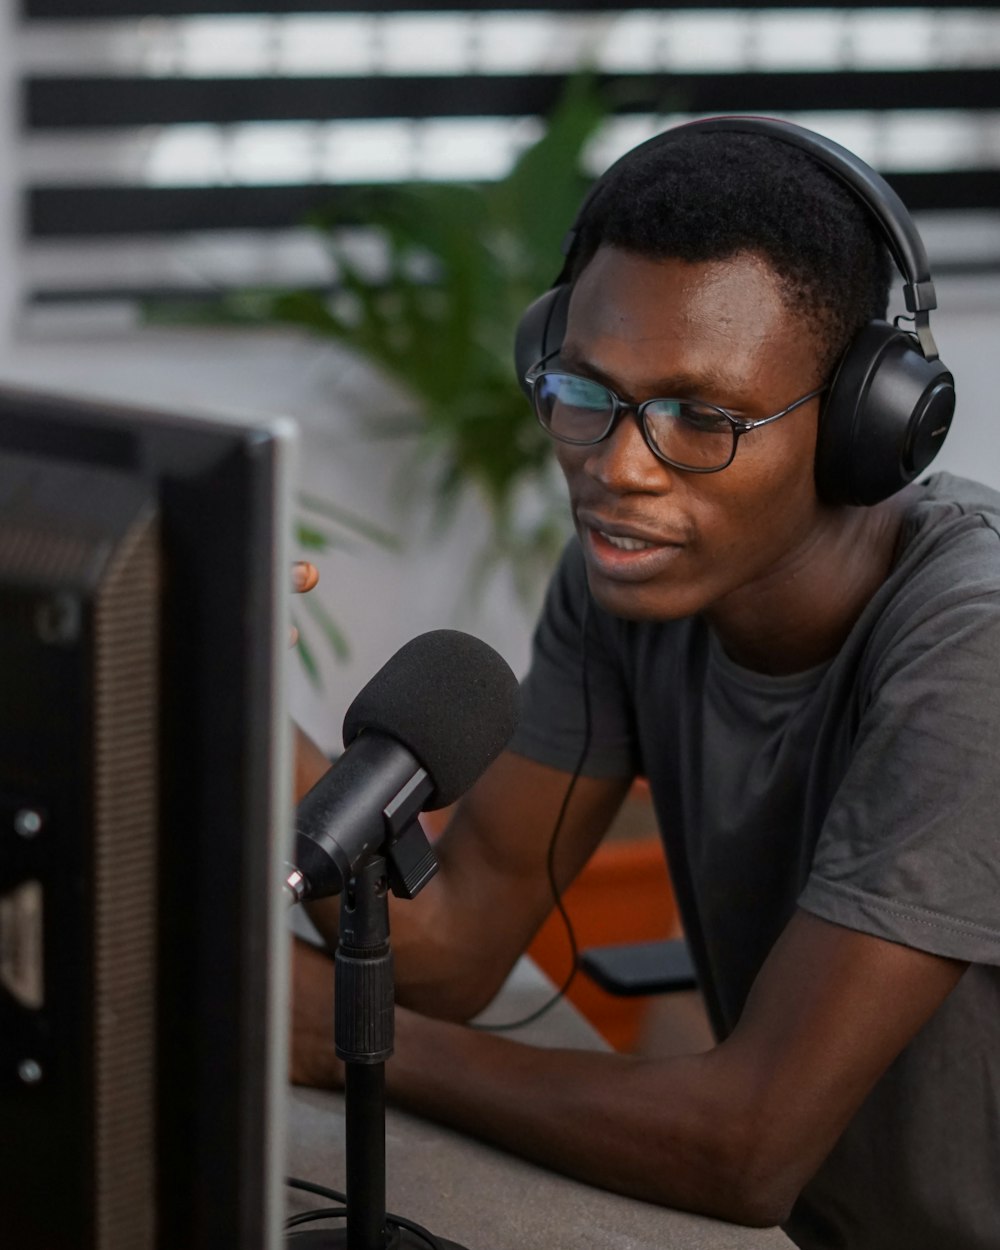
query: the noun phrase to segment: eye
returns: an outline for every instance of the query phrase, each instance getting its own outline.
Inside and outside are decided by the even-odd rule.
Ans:
[[[684,402],[679,407],[679,419],[695,430],[709,434],[723,433],[729,434],[731,430],[731,423],[721,411],[706,405]]]
[[[686,400],[665,399],[655,401],[648,407],[648,414],[656,423],[668,423],[695,433],[730,435],[731,423],[724,413],[717,409],[708,405]]]
[[[606,411],[609,406],[609,394],[603,386],[591,380],[568,374],[550,374],[543,378],[546,388],[546,399],[569,407],[593,412]]]

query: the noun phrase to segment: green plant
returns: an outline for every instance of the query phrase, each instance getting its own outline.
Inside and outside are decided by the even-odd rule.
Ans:
[[[240,324],[290,324],[342,343],[399,386],[412,404],[413,419],[401,421],[368,409],[363,416],[369,433],[417,435],[419,452],[429,472],[437,522],[447,525],[466,490],[480,495],[492,517],[492,537],[474,568],[481,579],[500,563],[508,564],[524,600],[529,603],[567,534],[568,519],[548,440],[534,421],[513,374],[512,351],[516,323],[529,302],[551,285],[558,267],[561,241],[587,183],[580,170],[581,149],[608,111],[590,77],[573,79],[537,142],[526,149],[506,177],[486,184],[411,184],[382,187],[363,198],[346,196],[312,218],[334,257],[338,276],[336,291],[245,291],[224,297],[206,316]],[[381,264],[366,263],[350,245],[350,224],[360,222],[382,240]]]

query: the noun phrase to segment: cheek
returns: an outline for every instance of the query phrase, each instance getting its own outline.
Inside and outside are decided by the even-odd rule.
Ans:
[[[817,421],[808,417],[796,423],[797,412],[792,414],[772,426],[750,432],[741,439],[732,468],[749,483],[756,483],[764,498],[770,497],[772,502],[780,504],[786,492],[800,500],[815,495],[815,452],[817,436]]]
[[[815,487],[814,459],[815,427],[814,423],[790,439],[767,439],[768,430],[755,431],[744,437],[733,464],[712,483],[719,507],[714,515],[727,517],[726,533],[718,535],[727,547],[757,546],[762,549],[772,541],[784,544],[796,541],[812,523],[820,506]]]

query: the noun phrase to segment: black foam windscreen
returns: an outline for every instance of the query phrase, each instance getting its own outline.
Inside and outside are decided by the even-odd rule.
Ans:
[[[505,660],[482,640],[457,630],[437,630],[420,635],[404,645],[374,676],[351,703],[342,728],[345,748],[362,732],[375,731],[397,740],[416,758],[429,775],[436,790],[425,808],[432,810],[449,805],[466,792],[504,748],[516,726],[520,702],[518,682]]]

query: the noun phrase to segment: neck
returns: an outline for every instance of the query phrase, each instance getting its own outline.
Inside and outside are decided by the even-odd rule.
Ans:
[[[870,508],[824,508],[822,522],[782,565],[732,593],[705,614],[729,657],[746,668],[776,675],[805,671],[835,656],[858,617],[891,570],[904,508],[900,495]]]

